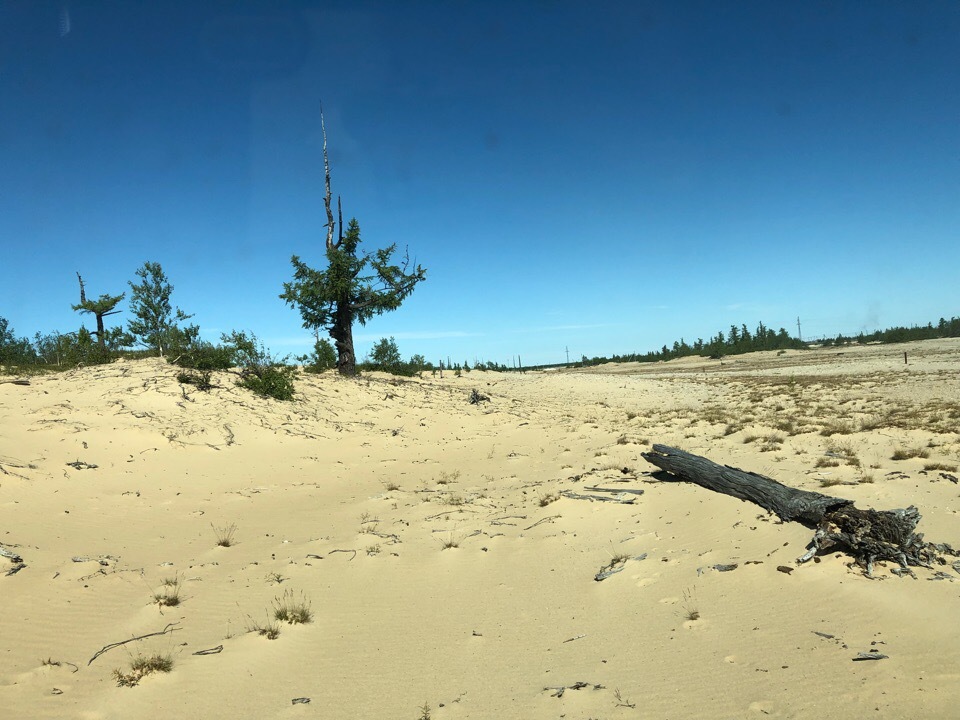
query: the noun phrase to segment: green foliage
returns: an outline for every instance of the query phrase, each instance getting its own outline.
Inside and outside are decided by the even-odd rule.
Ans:
[[[194,338],[185,338],[184,345],[171,345],[171,351],[168,356],[168,361],[181,367],[207,371],[231,369],[235,364],[233,348],[217,345]]]
[[[394,337],[384,338],[374,344],[370,354],[371,365],[372,369],[393,373],[398,369],[402,362],[401,356]]]
[[[303,321],[303,327],[316,331],[323,329],[329,332],[338,352],[338,367],[342,373],[353,374],[355,366],[351,327],[357,322],[363,325],[374,316],[397,309],[425,277],[425,270],[418,265],[411,269],[409,258],[405,256],[402,265],[391,264],[396,245],[358,255],[358,247],[361,241],[359,224],[354,218],[349,224],[346,234],[337,243],[329,242],[326,252],[327,270],[316,270],[303,263],[298,256],[293,256],[294,280],[284,284],[284,291],[280,296],[287,304],[298,309]]]
[[[140,279],[140,283],[129,282],[131,289],[130,311],[135,317],[128,324],[128,330],[134,341],[144,346],[157,350],[160,356],[172,347],[182,346],[191,335],[196,336],[200,330],[194,326],[181,330],[177,325],[191,317],[178,308],[174,311],[170,302],[173,287],[169,282],[159,263],[147,261],[135,273]]]
[[[29,339],[16,337],[6,318],[0,317],[0,365],[6,366],[35,364],[39,359],[36,352]]]
[[[97,330],[91,333],[97,337],[97,342],[101,349],[105,348],[109,340],[119,341],[122,337],[122,332],[114,331],[112,335],[108,336],[104,327],[104,318],[110,315],[116,314],[121,311],[115,310],[116,305],[125,297],[125,292],[115,297],[104,293],[96,300],[87,300],[85,292],[85,286],[78,272],[78,278],[80,285],[80,304],[70,306],[75,311],[94,315],[97,323]]]
[[[312,355],[305,359],[309,361],[304,368],[305,371],[313,373],[320,373],[336,367],[337,355],[332,345],[327,339],[319,339],[315,344]]]
[[[238,384],[260,395],[280,400],[292,400],[295,391],[294,380],[297,370],[275,359],[255,335],[234,331],[221,337],[222,341],[231,351],[235,362],[240,369],[241,376]]]
[[[211,374],[210,370],[194,372],[185,370],[177,373],[177,381],[183,384],[191,384],[196,386],[200,391],[209,391],[213,386],[211,379]]]

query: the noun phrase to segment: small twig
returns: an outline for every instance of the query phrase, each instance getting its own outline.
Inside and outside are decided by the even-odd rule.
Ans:
[[[556,519],[563,516],[558,514],[559,515],[550,516],[546,517],[527,527],[523,529],[525,531],[529,530],[543,523],[548,522],[552,522]]]
[[[581,634],[574,637],[569,638],[563,641],[563,643],[566,643],[574,641],[586,637],[586,634]]]
[[[201,656],[217,654],[223,651],[223,645],[219,645],[214,648],[206,649],[194,652],[193,655]]]
[[[352,549],[336,549],[329,551],[328,555],[335,553],[354,553],[350,559],[351,561],[356,557],[357,551]]]
[[[100,649],[88,662],[88,666],[101,655],[112,649],[126,644],[130,642],[136,641],[155,636],[163,635],[180,629],[173,626],[180,624],[179,621],[174,623],[170,623],[161,631],[130,638],[126,640],[109,644]]]

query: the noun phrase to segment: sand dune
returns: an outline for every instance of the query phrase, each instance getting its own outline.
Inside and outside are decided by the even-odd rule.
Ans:
[[[864,508],[919,507],[927,539],[960,546],[960,341],[935,341],[905,345],[755,354],[718,361],[695,360],[513,375],[479,372],[401,380],[375,374],[351,382],[332,375],[301,377],[292,404],[257,398],[221,372],[208,394],[176,382],[176,369],[159,360],[123,362],[32,379],[30,387],[0,384],[0,545],[26,566],[0,557],[0,706],[8,718],[300,717],[373,718],[431,718],[955,717],[960,695],[960,574],[918,569],[916,579],[895,577],[883,566],[872,580],[834,553],[797,567],[811,531],[769,516],[757,507],[686,483],[658,482],[640,455],[651,442],[669,444],[803,488],[848,497]],[[172,669],[144,676],[135,687],[118,687],[115,670],[130,676],[132,659],[155,654],[172,658]],[[282,604],[309,606],[312,622],[276,625],[272,610]],[[589,488],[629,490],[623,503],[591,501]],[[622,570],[598,582],[595,575],[615,560]],[[868,650],[889,656],[879,661],[853,661]],[[472,388],[490,396],[490,402],[469,404]],[[274,640],[249,629],[280,628]],[[97,651],[130,638],[160,632],[149,638]],[[155,598],[175,595],[179,604],[163,606]]]

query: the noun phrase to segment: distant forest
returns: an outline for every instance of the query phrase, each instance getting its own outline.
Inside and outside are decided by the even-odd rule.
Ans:
[[[805,341],[793,337],[782,327],[776,332],[761,322],[752,333],[745,324],[738,326],[732,325],[726,333],[721,331],[707,341],[699,338],[692,344],[688,344],[682,337],[670,346],[664,345],[660,350],[607,357],[582,358],[574,367],[592,366],[610,362],[655,362],[690,356],[702,356],[718,359],[727,356],[766,350],[806,349],[813,346],[825,347],[873,343],[893,343],[949,337],[960,337],[960,318],[952,317],[948,320],[941,318],[936,326],[929,322],[926,326],[895,327],[867,334],[862,332],[855,336],[839,335],[835,338]],[[563,367],[566,363],[562,363],[544,367]]]
[[[580,362],[511,367],[493,362],[477,362],[472,369],[501,371],[561,367],[585,367],[611,362],[655,362],[690,356],[710,357],[714,359],[756,351],[797,349],[801,350],[816,346],[825,347],[872,343],[894,343],[939,338],[960,337],[960,318],[953,317],[923,326],[897,327],[855,335],[806,341],[793,337],[783,327],[776,331],[760,323],[752,332],[745,324],[732,326],[707,340],[700,338],[689,344],[683,337],[655,351],[610,356],[582,357]],[[117,357],[140,357],[155,353],[124,349],[119,334],[114,338],[110,336],[104,346],[100,346],[85,327],[74,333],[36,334],[33,340],[16,335],[6,319],[0,317],[0,365],[54,369],[73,366],[80,363],[108,362]],[[436,370],[435,366],[420,356],[414,356],[409,363],[402,362],[392,338],[380,342],[363,368],[367,370],[380,369],[402,374]],[[452,363],[440,364],[441,369],[470,371],[470,363]],[[388,362],[379,356],[386,350],[391,350],[384,356],[395,357],[395,361]],[[333,365],[324,364],[312,369],[321,370]],[[220,346],[202,348],[211,352]],[[229,365],[230,359],[224,357],[223,364]],[[305,363],[309,358],[303,357],[296,359]]]

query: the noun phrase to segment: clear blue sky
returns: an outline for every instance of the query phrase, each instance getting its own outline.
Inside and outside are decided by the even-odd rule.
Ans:
[[[315,266],[323,265],[324,213],[319,107],[324,104],[335,194],[341,194],[346,218],[357,216],[367,250],[397,242],[428,269],[428,278],[401,309],[355,329],[360,357],[378,337],[395,336],[404,357],[419,352],[432,359],[556,362],[578,357],[652,350],[683,336],[689,343],[740,323],[795,329],[799,315],[805,336],[855,332],[960,314],[960,2],[921,2],[525,1],[162,2],[1,0],[0,9],[0,312],[20,336],[79,327],[77,270],[93,295],[122,292],[144,260],[160,261],[175,287],[174,299],[213,341],[228,329],[251,329],[277,353],[305,353],[312,342],[297,313],[278,298],[294,252]]]

